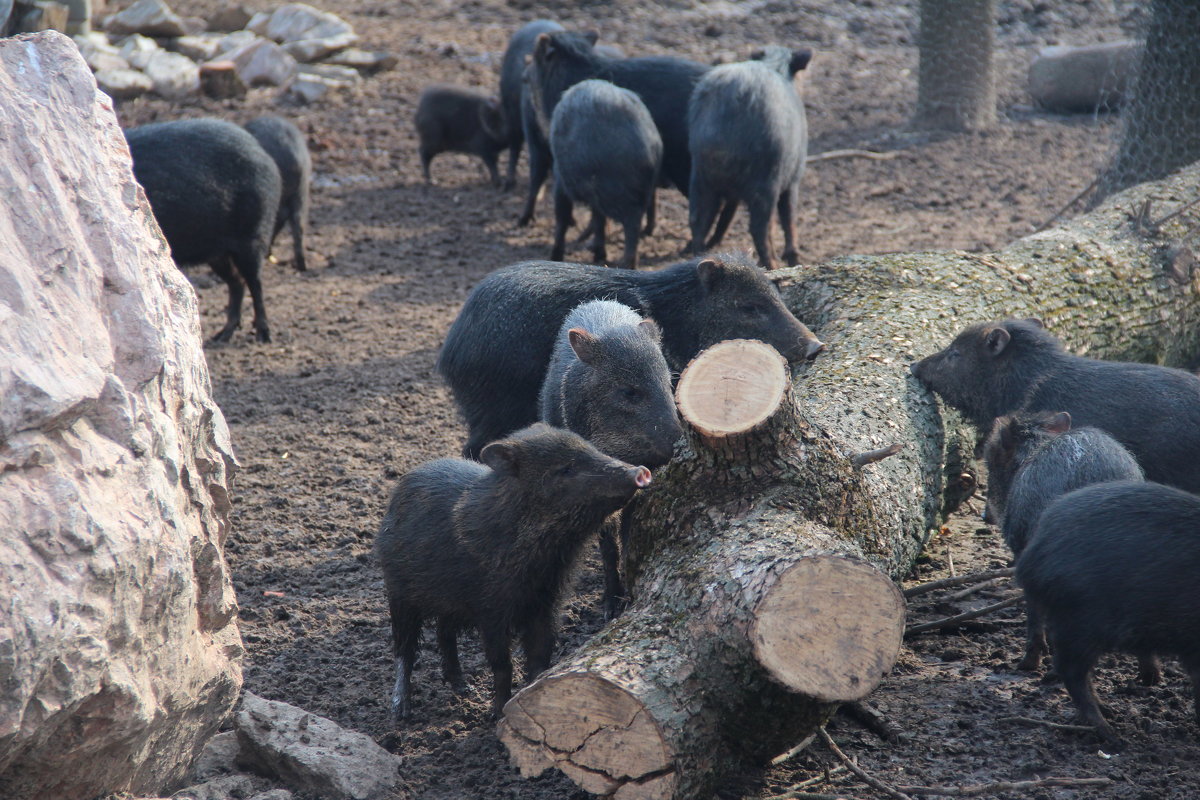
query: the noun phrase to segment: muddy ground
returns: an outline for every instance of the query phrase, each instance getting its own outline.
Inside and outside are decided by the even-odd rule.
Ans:
[[[1136,22],[1137,4],[1111,1],[1001,2],[1001,123],[988,133],[950,136],[911,132],[906,126],[916,96],[915,1],[589,2],[581,3],[318,0],[317,5],[349,18],[370,48],[395,52],[399,67],[309,107],[279,104],[274,89],[257,89],[243,102],[132,100],[117,108],[123,124],[211,114],[241,122],[265,112],[286,114],[306,132],[316,164],[308,273],[291,270],[285,233],[264,281],[275,341],[261,346],[243,329],[229,346],[208,348],[214,393],[228,420],[241,469],[234,479],[234,529],[226,547],[242,609],[246,689],[311,710],[372,736],[403,758],[403,776],[412,797],[544,800],[586,797],[557,772],[526,782],[511,768],[486,716],[490,678],[472,634],[461,643],[471,692],[455,698],[441,682],[431,654],[418,666],[415,718],[399,732],[384,723],[391,672],[386,605],[370,547],[394,478],[427,459],[457,455],[465,432],[433,365],[441,340],[469,289],[495,267],[548,254],[551,228],[547,197],[532,228],[515,227],[523,189],[504,194],[485,184],[481,166],[466,156],[444,155],[434,162],[435,186],[421,183],[411,119],[420,87],[438,81],[493,88],[506,38],[521,23],[541,16],[596,30],[631,55],[673,53],[707,61],[736,59],[765,41],[809,46],[817,53],[803,81],[813,153],[850,146],[897,154],[889,160],[842,159],[814,163],[804,180],[798,223],[802,261],[810,264],[840,254],[954,248],[986,251],[1029,233],[1087,185],[1111,150],[1119,121],[1106,117],[1048,115],[1032,109],[1023,88],[1026,65],[1043,44],[1092,42],[1120,37]],[[966,629],[921,637],[906,647],[894,671],[870,701],[905,732],[892,743],[841,715],[830,726],[831,734],[875,776],[901,784],[961,784],[1060,776],[1109,776],[1117,783],[1103,790],[1047,789],[985,796],[1049,798],[1194,798],[1200,795],[1200,750],[1184,673],[1170,664],[1164,687],[1137,687],[1132,659],[1107,657],[1099,670],[1098,689],[1131,747],[1110,757],[1091,736],[1002,721],[1015,715],[1069,723],[1073,712],[1060,684],[1012,669],[1021,644],[1020,613],[1012,609]],[[1008,559],[998,535],[967,513],[933,542],[914,580],[1005,565]],[[780,766],[738,777],[722,791],[725,797],[770,798],[836,762],[818,744]],[[678,193],[661,192],[659,232],[642,245],[647,267],[673,263],[687,240],[686,203]],[[575,646],[600,628],[597,565],[588,563],[563,614],[565,646]],[[202,269],[194,269],[206,333],[220,328],[227,293]],[[930,618],[997,599],[1002,586],[960,601],[912,609],[913,618]],[[865,799],[883,797],[877,790],[836,778],[805,790]],[[738,215],[728,243],[749,248],[745,217]],[[198,15],[217,7],[217,0],[196,0],[186,12]]]

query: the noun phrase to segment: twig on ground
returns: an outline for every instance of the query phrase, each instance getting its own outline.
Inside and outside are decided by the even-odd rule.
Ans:
[[[1044,779],[1028,781],[1006,782],[961,786],[946,786],[942,787],[926,786],[904,786],[899,788],[906,792],[917,795],[933,795],[957,797],[970,797],[993,794],[1000,792],[1019,792],[1038,788],[1059,787],[1079,788],[1108,786],[1114,782],[1110,779],[1102,777],[1096,778],[1068,778],[1053,777]]]
[[[942,602],[952,602],[964,599],[978,592],[997,586],[1002,579],[995,578],[990,580],[981,582],[955,593],[946,596]]]
[[[830,781],[847,771],[845,765],[837,765],[824,769],[821,774],[797,783],[784,790],[781,794],[769,796],[766,800],[791,800],[798,797],[810,797],[811,795],[802,790]]]
[[[896,443],[887,447],[861,453],[856,455],[851,458],[851,463],[857,467],[861,467],[871,463],[875,463],[898,453],[903,449],[902,443]]]
[[[781,795],[773,796],[768,800],[855,800],[845,794],[841,794],[798,792],[789,791]]]
[[[1014,573],[1014,568],[1001,569],[969,574],[951,578],[941,579],[907,588],[903,592],[904,598],[909,598],[937,590],[1004,577],[1011,577]]]
[[[1095,733],[1095,728],[1085,725],[1059,723],[1035,718],[1019,716],[1002,717],[997,721],[1002,722],[1010,722],[1030,726],[1040,726],[1052,729],[1072,732],[1087,733]]]
[[[839,711],[845,713],[886,741],[895,741],[903,731],[901,727],[892,721],[884,714],[864,701],[845,702],[839,707]]]
[[[1046,229],[1055,222],[1072,207],[1096,188],[1101,176],[1097,176],[1092,182],[1070,200],[1056,213],[1037,228],[1035,229],[1034,233],[1040,232]]]
[[[810,163],[818,161],[857,157],[875,160],[889,160],[898,156],[901,151],[879,152],[857,149],[839,149],[808,156],[805,162]]]
[[[774,766],[786,762],[810,746],[816,737],[816,734],[811,734],[798,744],[789,750],[775,757],[770,761],[770,765]]]
[[[849,770],[870,786],[897,800],[913,800],[910,796],[893,788],[872,776],[852,761],[838,746],[829,735],[823,726],[816,731],[824,743],[837,758],[844,763]]]
[[[946,551],[948,567],[951,577],[957,577],[956,570],[953,559],[951,548],[951,544],[948,540],[946,543]]]
[[[911,626],[905,630],[904,637],[906,638],[929,631],[952,627],[961,622],[971,620],[1018,604],[1024,601],[1023,593],[1004,600],[984,607],[946,618],[926,623]]]
[[[1149,229],[1154,232],[1158,232],[1160,226],[1200,203],[1200,196],[1198,198],[1183,205],[1175,211],[1170,213],[1156,221],[1148,223]]]

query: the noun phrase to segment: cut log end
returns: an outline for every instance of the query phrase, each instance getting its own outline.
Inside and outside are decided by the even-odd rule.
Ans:
[[[568,673],[537,681],[518,694],[505,706],[503,719],[498,723],[498,736],[508,749],[511,759],[525,777],[534,777],[553,765],[587,792],[627,800],[655,800],[672,797],[678,782],[674,767],[674,758],[652,716],[646,712],[641,701],[626,690],[592,674]]]
[[[816,556],[800,560],[783,574],[758,604],[751,639],[757,660],[783,686],[818,700],[832,702],[858,700],[873,691],[895,662],[903,639],[905,604],[900,591],[886,575],[865,562],[838,556]]]
[[[709,439],[717,439],[751,431],[775,414],[784,400],[791,382],[786,360],[770,345],[754,340],[727,340],[710,347],[694,359],[682,373],[676,392],[676,398],[681,414],[696,431]]]

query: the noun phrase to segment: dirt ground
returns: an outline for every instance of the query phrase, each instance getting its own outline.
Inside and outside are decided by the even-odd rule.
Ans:
[[[481,165],[466,156],[445,155],[434,161],[435,186],[421,183],[411,119],[419,89],[437,81],[494,89],[506,37],[521,23],[541,16],[596,30],[631,55],[671,53],[708,61],[737,59],[769,41],[810,47],[817,53],[803,81],[813,153],[850,146],[897,153],[891,160],[839,159],[812,164],[804,181],[798,223],[802,260],[811,264],[839,254],[955,248],[989,250],[1032,231],[1089,183],[1111,149],[1118,122],[1111,118],[1053,116],[1034,111],[1023,88],[1025,67],[1041,45],[1114,39],[1132,30],[1138,4],[1116,0],[1007,0],[1000,5],[1001,123],[988,133],[952,136],[913,133],[905,127],[916,97],[916,3],[872,0],[586,2],[582,3],[318,0],[314,4],[350,19],[368,47],[396,53],[400,66],[310,107],[280,105],[273,89],[257,89],[243,102],[132,100],[117,108],[123,124],[211,114],[241,122],[266,112],[286,114],[305,130],[316,162],[308,273],[291,270],[285,232],[263,280],[275,341],[259,346],[245,328],[229,346],[208,348],[215,397],[226,415],[242,470],[234,478],[234,529],[226,547],[242,609],[246,689],[311,710],[368,734],[402,757],[408,793],[429,800],[586,798],[559,773],[526,782],[511,768],[487,718],[490,676],[472,634],[461,643],[471,691],[457,698],[441,683],[430,646],[417,670],[415,719],[396,732],[384,720],[392,673],[386,605],[370,546],[396,477],[425,460],[457,455],[465,431],[433,366],[441,341],[469,289],[493,268],[547,254],[552,231],[547,197],[530,229],[515,227],[523,187],[503,194],[484,183]],[[1003,721],[1018,716],[1070,723],[1073,709],[1059,683],[1013,670],[1021,645],[1020,611],[1010,610],[954,632],[921,636],[906,646],[894,671],[869,701],[905,732],[891,743],[841,714],[829,725],[833,737],[876,777],[899,784],[969,784],[1052,776],[1111,776],[1110,789],[991,792],[990,797],[1155,799],[1200,797],[1200,752],[1189,687],[1180,668],[1168,664],[1165,686],[1137,687],[1131,658],[1105,658],[1096,683],[1130,749],[1118,755],[1103,754],[1092,736]],[[931,544],[914,580],[1003,566],[1008,558],[997,533],[965,514]],[[734,778],[722,797],[771,798],[837,762],[816,744],[778,767]],[[642,245],[646,266],[674,263],[687,239],[686,203],[677,192],[663,191],[658,232]],[[564,645],[571,648],[601,628],[597,564],[588,563],[563,614]],[[207,334],[220,329],[227,292],[202,269],[193,270]],[[910,606],[913,619],[934,618],[992,601],[1010,589],[1002,585],[958,601]],[[804,790],[864,799],[884,797],[879,791],[836,776]],[[749,248],[745,217],[739,214],[727,243]],[[202,15],[219,0],[195,0],[186,13]]]

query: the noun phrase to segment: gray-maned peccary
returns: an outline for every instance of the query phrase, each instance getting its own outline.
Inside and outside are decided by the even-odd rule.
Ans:
[[[562,319],[579,304],[594,299],[614,299],[655,320],[662,332],[663,352],[669,366],[677,372],[704,348],[728,338],[752,338],[769,343],[793,363],[813,358],[824,346],[784,305],[778,291],[763,271],[743,255],[724,255],[693,260],[655,271],[640,272],[552,262],[527,262],[494,271],[473,289],[447,335],[436,367],[447,382],[469,426],[469,437],[462,452],[476,458],[485,444],[538,419],[538,398]]]
[[[1016,578],[1025,591],[1029,606],[1038,610],[1050,633],[1055,669],[1085,720],[1110,742],[1119,746],[1120,740],[1101,714],[1089,673],[1100,656],[1111,651],[1131,652],[1145,661],[1161,654],[1180,657],[1200,701],[1200,538],[1200,496],[1150,482],[1111,482],[1087,486],[1059,498],[1045,510],[1026,549],[1016,563]],[[1195,709],[1200,723],[1200,702]]]
[[[509,155],[506,188],[511,188],[515,181],[517,164],[522,146],[527,138],[522,123],[522,97],[525,84],[524,75],[527,58],[532,54],[535,40],[539,34],[564,30],[563,26],[553,20],[539,19],[525,24],[512,35],[502,58],[500,74],[499,94]],[[531,145],[530,168],[532,174],[534,156]],[[546,178],[544,173],[538,184],[539,188]],[[544,169],[550,169],[548,162]]]
[[[652,320],[644,319],[630,308],[614,301],[596,300],[579,305],[566,318],[559,330],[539,399],[541,421],[576,432],[607,455],[629,463],[642,464],[655,469],[671,460],[674,444],[683,434],[673,397],[670,372],[661,351],[661,332]],[[618,549],[614,523],[610,521],[600,531],[600,547],[605,576],[604,608],[607,618],[616,617],[624,593],[618,566]]]
[[[281,195],[271,243],[286,223],[289,227],[293,244],[293,266],[300,271],[306,271],[304,236],[308,223],[312,162],[304,136],[294,124],[278,116],[264,116],[250,121],[243,126],[275,161],[281,177]]]
[[[482,464],[448,458],[424,464],[403,476],[396,487],[376,541],[376,553],[382,567],[388,598],[397,675],[391,705],[393,721],[408,715],[411,708],[411,678],[422,621],[437,619],[437,637],[443,660],[443,677],[458,691],[464,686],[457,651],[457,630],[470,626],[478,627],[494,680],[493,714],[498,714],[512,693],[511,634],[522,634],[529,680],[549,666],[554,643],[555,614],[565,581],[584,542],[595,534],[606,517],[625,505],[638,488],[650,484],[650,470],[605,456],[578,435],[538,423],[490,445],[481,452]]]
[[[177,264],[182,266],[207,263],[227,285],[229,296],[226,324],[212,339],[218,342],[227,342],[240,324],[242,299],[248,287],[254,307],[254,329],[259,342],[271,341],[261,282],[262,264],[269,251],[281,194],[281,176],[273,159],[244,128],[220,119],[193,119],[156,123],[125,130],[135,177],[144,188],[152,210]]]
[[[804,106],[792,82],[795,73],[807,66],[811,52],[774,46],[766,48],[758,59],[715,67],[704,76],[692,93],[688,109],[688,134],[692,160],[689,198],[690,252],[699,252],[719,244],[739,203],[745,203],[749,209],[751,234],[761,266],[769,268],[776,266],[769,228],[773,209],[777,209],[785,241],[783,257],[786,266],[797,263],[794,217],[807,155],[807,132]],[[704,242],[720,211],[721,218],[711,241]]]
[[[444,152],[455,152],[476,155],[482,159],[493,184],[497,186],[502,185],[497,166],[499,154],[506,148],[505,128],[499,100],[463,87],[438,85],[426,88],[420,95],[415,120],[420,142],[419,151],[423,174],[427,182],[432,182],[430,174],[430,161],[437,155]]]
[[[606,80],[639,95],[654,121],[663,143],[662,180],[671,182],[687,197],[690,175],[687,124],[687,106],[692,90],[709,68],[697,62],[673,57],[641,57],[626,59],[607,58],[594,50],[596,35],[562,31],[539,35],[536,39],[529,77],[530,95],[538,123],[544,132],[549,132],[553,112],[563,94],[573,85],[591,78]]]
[[[1094,427],[1072,428],[1070,414],[1063,412],[1039,412],[1008,415],[997,419],[982,451],[988,470],[989,489],[986,509],[987,521],[1000,524],[1004,538],[1015,556],[1020,556],[1042,513],[1051,502],[1070,491],[1092,484],[1118,480],[1141,481],[1144,474],[1131,453],[1109,435]],[[1036,670],[1045,651],[1045,632],[1035,609],[1027,611],[1028,636],[1025,654],[1017,668],[1024,670]],[[1142,681],[1150,685],[1158,680],[1157,664],[1152,659],[1142,664]]]
[[[1200,378],[1182,370],[1147,364],[1103,361],[1069,354],[1038,320],[1009,320],[972,325],[960,333],[947,348],[911,365],[912,374],[982,430],[989,430],[995,418],[1016,411],[1068,411],[1078,427],[1096,427],[1111,435],[1134,455],[1149,480],[1200,493]]]
[[[624,232],[624,251],[618,266],[630,269],[637,268],[639,235],[643,216],[647,217],[647,229],[653,229],[655,191],[662,159],[662,141],[649,112],[636,94],[605,81],[592,79],[580,82],[564,93],[553,114],[550,131],[550,141],[555,167],[555,231],[551,259],[560,262],[565,254],[567,228],[572,222],[574,202],[586,204],[592,212],[594,260],[601,265],[606,262],[606,220],[611,217],[620,223]]]

